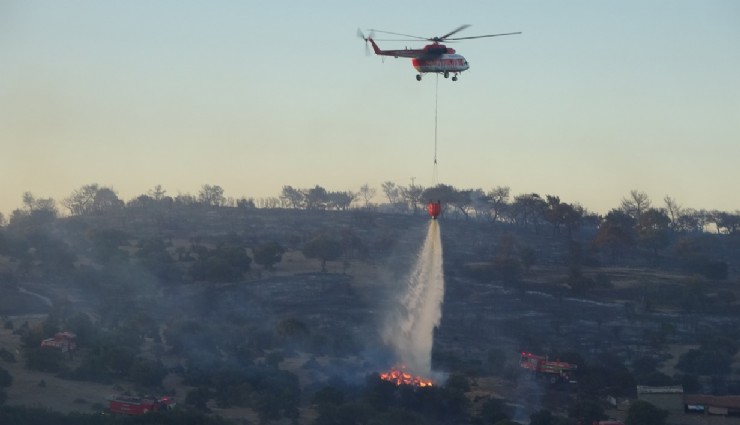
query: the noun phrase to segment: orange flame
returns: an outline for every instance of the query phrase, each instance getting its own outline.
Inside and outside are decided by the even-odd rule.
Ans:
[[[405,372],[404,367],[393,367],[389,372],[380,373],[380,379],[391,382],[398,386],[403,385],[410,385],[418,387],[429,387],[433,386],[433,381],[419,376],[415,376]]]

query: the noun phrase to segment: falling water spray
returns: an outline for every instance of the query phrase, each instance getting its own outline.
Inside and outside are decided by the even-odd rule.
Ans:
[[[437,220],[430,220],[426,238],[417,256],[416,263],[403,283],[405,287],[395,312],[387,323],[383,334],[385,342],[393,348],[398,362],[410,372],[424,376],[431,376],[431,357],[434,329],[440,322],[444,293],[443,258],[439,225]]]

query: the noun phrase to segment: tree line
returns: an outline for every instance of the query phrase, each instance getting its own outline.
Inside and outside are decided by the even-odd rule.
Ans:
[[[0,226],[24,219],[29,215],[55,217],[60,216],[60,205],[71,216],[97,215],[131,209],[162,210],[184,207],[289,209],[346,211],[352,209],[372,209],[379,212],[406,214],[419,214],[430,200],[443,201],[443,216],[452,219],[468,219],[515,224],[532,228],[536,231],[548,224],[555,231],[571,234],[582,226],[612,225],[628,218],[638,225],[645,215],[641,231],[645,232],[664,227],[675,232],[700,232],[711,231],[721,234],[735,234],[740,232],[740,209],[733,212],[682,207],[673,197],[665,196],[662,205],[655,206],[646,193],[634,189],[622,199],[620,204],[603,216],[590,211],[578,203],[563,203],[558,195],[527,193],[513,195],[508,186],[497,186],[490,190],[476,189],[459,189],[449,185],[441,184],[427,188],[412,183],[406,187],[387,180],[381,186],[384,202],[374,203],[378,190],[366,184],[357,191],[331,191],[319,185],[309,188],[298,188],[288,185],[284,186],[279,196],[256,199],[243,197],[237,199],[225,196],[223,187],[216,185],[204,184],[196,195],[180,194],[172,196],[160,185],[127,201],[121,200],[114,189],[94,183],[84,185],[59,202],[51,198],[38,198],[28,191],[22,195],[23,207],[13,211],[7,220],[0,212]]]

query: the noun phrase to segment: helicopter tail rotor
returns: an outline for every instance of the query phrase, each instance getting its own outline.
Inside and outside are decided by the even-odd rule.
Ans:
[[[368,44],[369,39],[373,38],[374,36],[374,32],[372,29],[367,37],[366,37],[364,33],[358,28],[357,31],[357,36],[365,41],[365,55],[370,57],[371,53],[370,48]]]

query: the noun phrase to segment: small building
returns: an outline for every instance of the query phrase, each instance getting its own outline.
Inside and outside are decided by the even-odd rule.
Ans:
[[[724,416],[729,416],[740,417],[740,396],[724,396],[702,395],[696,395],[692,394],[683,396],[684,410],[686,414],[702,414]]]
[[[684,395],[682,386],[663,386],[659,387],[647,386],[637,386],[637,399],[643,401],[650,403],[658,408],[668,411],[670,413],[680,413],[684,412]]]

